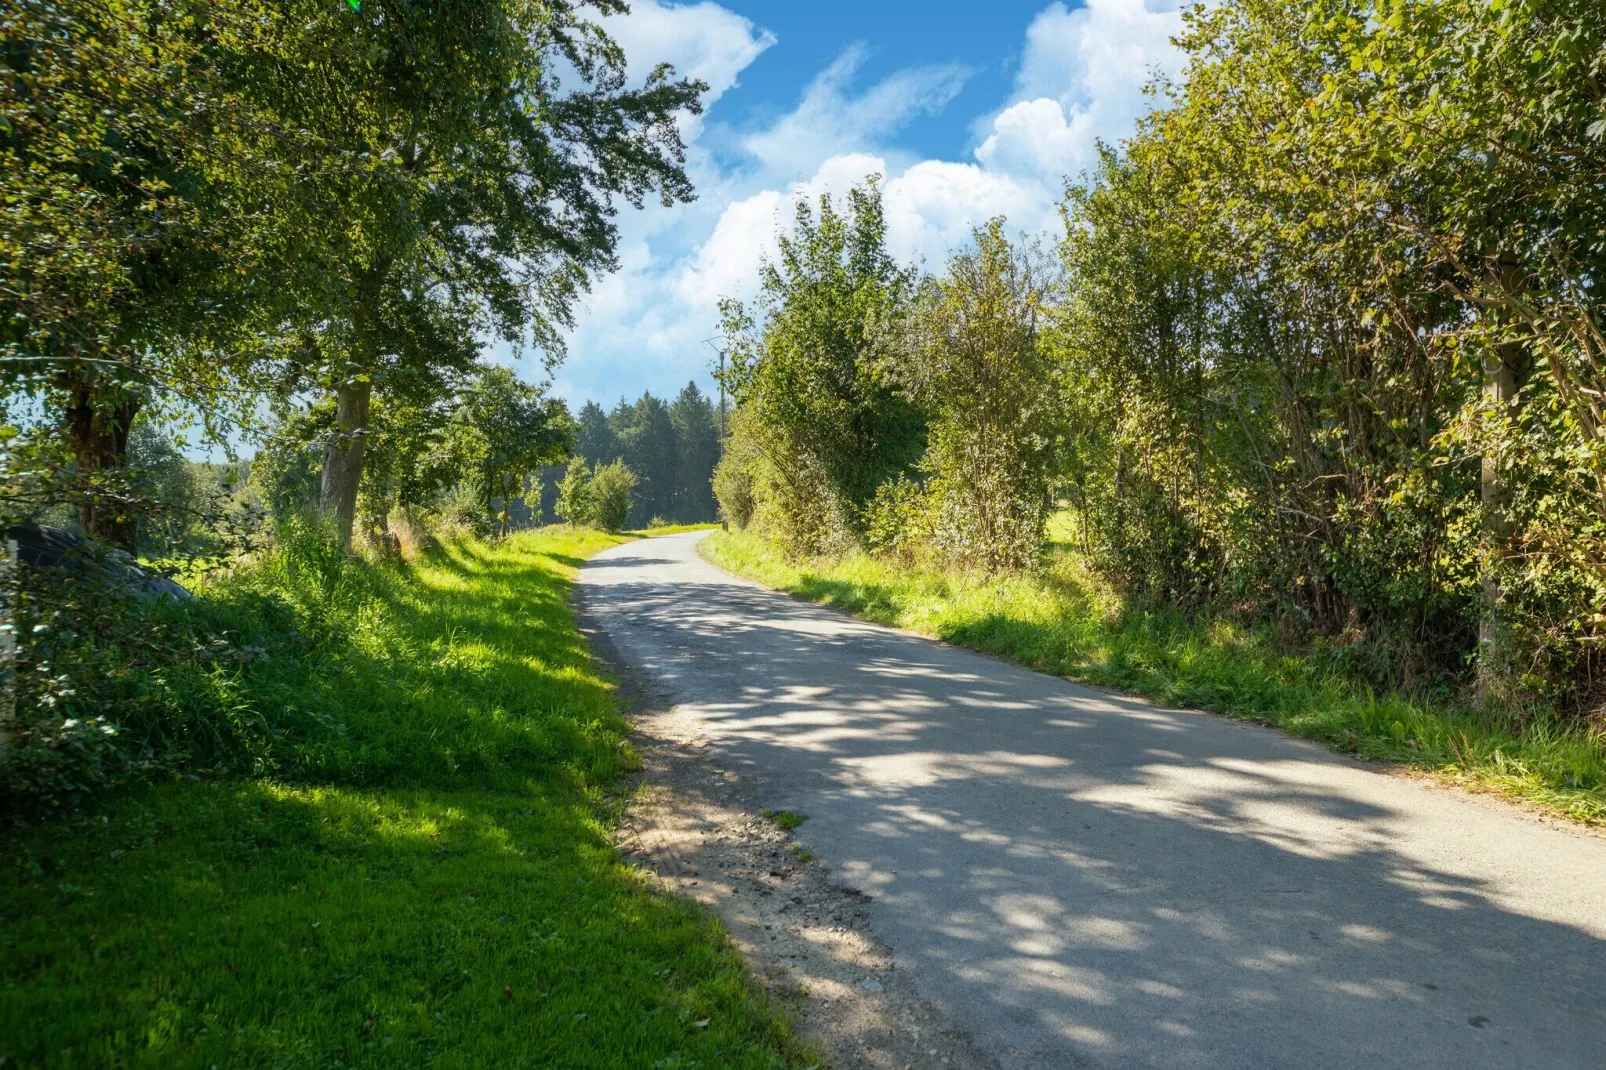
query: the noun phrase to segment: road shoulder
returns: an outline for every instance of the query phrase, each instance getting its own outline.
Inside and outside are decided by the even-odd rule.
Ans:
[[[576,619],[592,651],[618,678],[622,702],[636,728],[631,741],[642,761],[642,770],[626,796],[615,831],[616,845],[627,861],[649,873],[657,887],[695,901],[717,916],[761,983],[792,1014],[799,1033],[839,1070],[940,1066],[966,1070],[990,1070],[998,1065],[916,990],[887,947],[868,934],[868,902],[861,893],[833,882],[828,867],[808,857],[806,822],[793,835],[765,815],[748,784],[713,760],[699,727],[670,704],[624,660],[587,604],[584,585],[575,585]]]

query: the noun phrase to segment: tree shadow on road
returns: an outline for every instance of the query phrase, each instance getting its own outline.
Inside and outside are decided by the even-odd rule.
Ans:
[[[1402,783],[1281,733],[1102,693],[869,626],[761,590],[718,584],[643,585],[607,579],[587,597],[610,630],[650,627],[656,644],[620,647],[707,727],[720,761],[760,783],[773,805],[810,814],[805,839],[841,877],[876,897],[876,927],[936,998],[1021,1063],[1074,1057],[1109,1066],[1596,1066],[1606,1046],[1606,1011],[1593,993],[1606,969],[1606,940],[1577,906],[1606,875],[1592,840],[1580,840],[1573,878],[1551,877],[1549,916],[1513,904],[1513,888],[1556,861],[1541,850],[1564,831],[1535,828],[1510,842],[1505,871],[1486,865],[1476,823],[1511,817],[1480,802]]]

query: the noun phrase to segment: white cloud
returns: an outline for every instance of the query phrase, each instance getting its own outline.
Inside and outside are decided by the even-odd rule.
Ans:
[[[888,229],[888,245],[893,254],[908,262],[924,260],[929,269],[937,269],[950,253],[969,242],[971,228],[997,215],[1007,216],[1014,228],[1029,233],[1038,232],[1053,224],[1053,201],[1041,188],[1010,176],[985,170],[974,164],[930,160],[916,164],[887,182],[884,196]]]
[[[851,46],[810,82],[796,108],[769,128],[746,138],[743,145],[765,171],[795,179],[811,172],[832,155],[863,150],[879,144],[906,126],[917,115],[939,113],[961,90],[970,71],[956,64],[921,66],[899,71],[857,95],[851,93],[853,80],[869,53],[863,45]]]
[[[1089,0],[1086,6],[1071,10],[1058,2],[1041,12],[1030,25],[1016,82],[1015,101],[995,116],[975,156],[988,168],[1014,173],[1027,172],[1057,183],[1060,176],[1078,173],[1095,162],[1098,139],[1114,143],[1132,132],[1135,121],[1151,107],[1143,88],[1155,73],[1174,75],[1181,57],[1169,40],[1182,30],[1181,16],[1172,0]]]
[[[716,332],[718,297],[753,295],[761,258],[774,252],[776,228],[789,224],[796,198],[843,193],[870,172],[883,173],[889,247],[898,258],[938,269],[950,252],[968,242],[970,228],[1002,213],[1017,231],[1038,235],[1055,230],[1064,175],[1075,175],[1093,162],[1096,140],[1119,141],[1151,104],[1142,91],[1152,72],[1176,73],[1180,58],[1168,39],[1182,27],[1175,0],[1094,0],[1074,10],[1056,2],[1039,13],[1026,30],[1014,91],[998,110],[980,118],[971,160],[911,159],[897,149],[896,136],[913,120],[951,105],[970,73],[954,64],[913,67],[861,88],[855,84],[867,56],[864,47],[849,48],[810,82],[792,110],[763,129],[719,142],[728,154],[717,158],[700,143],[702,123],[686,125],[691,174],[701,197],[695,205],[621,215],[620,272],[596,282],[554,386],[566,397],[612,399],[623,393],[672,393],[693,376],[708,389],[708,352],[701,342]],[[608,24],[632,60],[673,62],[680,74],[709,81],[711,104],[775,41],[772,34],[710,2],[677,6],[658,0],[634,0],[631,14]]]
[[[629,15],[606,17],[599,22],[624,51],[633,79],[642,79],[658,62],[674,65],[677,76],[702,80],[710,86],[703,102],[708,106],[736,84],[740,72],[777,41],[773,34],[757,27],[751,20],[710,2],[672,6],[653,0],[633,0]]]
[[[1068,106],[1138,101],[1151,68],[1174,72],[1179,55],[1169,40],[1183,28],[1178,4],[1173,0],[1090,0],[1085,6],[1068,10],[1063,3],[1054,3],[1039,14],[1029,27],[1016,84],[1016,99],[1053,98]]]
[[[754,291],[761,262],[776,253],[778,231],[791,228],[794,204],[801,198],[814,203],[822,193],[839,199],[869,174],[886,173],[886,159],[865,154],[849,153],[832,156],[823,161],[810,179],[791,183],[784,189],[765,189],[728,205],[722,212],[711,234],[681,271],[676,291],[691,309],[704,310],[714,309],[723,296],[747,297]]]

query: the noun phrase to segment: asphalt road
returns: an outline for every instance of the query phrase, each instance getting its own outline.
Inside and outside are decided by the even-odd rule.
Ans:
[[[809,815],[797,835],[845,882],[872,896],[871,926],[918,988],[1007,1067],[1606,1067],[1606,840],[1488,799],[1389,773],[1267,729],[1107,694],[837,614],[731,577],[698,558],[694,533],[633,542],[598,555],[580,572],[587,611],[629,663],[648,677],[727,767],[752,781],[767,805]]]

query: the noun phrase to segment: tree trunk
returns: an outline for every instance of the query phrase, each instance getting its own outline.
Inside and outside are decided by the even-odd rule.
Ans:
[[[337,399],[336,427],[324,447],[320,507],[325,520],[333,520],[342,548],[350,550],[362,467],[372,385],[370,381],[362,380],[342,384],[336,389]]]
[[[111,404],[98,397],[92,379],[84,376],[69,383],[71,399],[66,411],[68,439],[80,478],[91,484],[115,477],[126,465],[129,430],[141,407],[139,399],[123,391]],[[84,535],[137,555],[137,520],[134,504],[121,487],[93,487],[79,506],[80,522]]]
[[[1498,441],[1483,455],[1481,471],[1481,497],[1484,513],[1485,556],[1480,580],[1483,608],[1479,634],[1478,693],[1486,699],[1502,699],[1514,657],[1511,633],[1504,616],[1498,566],[1510,553],[1517,526],[1511,515],[1511,488],[1505,479],[1503,447]],[[1528,370],[1528,354],[1521,342],[1505,341],[1493,347],[1484,357],[1484,389],[1488,405],[1501,417],[1516,417],[1519,393]],[[1522,278],[1517,263],[1504,255],[1497,263],[1491,283],[1502,293],[1516,293],[1522,289]]]

